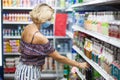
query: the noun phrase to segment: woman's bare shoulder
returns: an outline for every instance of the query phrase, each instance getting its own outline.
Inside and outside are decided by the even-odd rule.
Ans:
[[[48,40],[42,33],[38,32],[37,32],[34,37],[33,43],[38,44],[45,44],[49,42]]]

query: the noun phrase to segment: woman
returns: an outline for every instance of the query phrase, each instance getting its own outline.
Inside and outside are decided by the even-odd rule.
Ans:
[[[86,68],[88,67],[87,63],[80,63],[69,59],[65,57],[60,55],[50,44],[49,40],[43,35],[39,31],[41,27],[41,26],[45,26],[45,25],[51,18],[54,12],[54,11],[51,7],[46,4],[41,4],[37,5],[30,13],[30,16],[33,22],[33,23],[28,25],[25,27],[23,33],[22,31],[20,46],[21,57],[19,65],[16,67],[15,78],[17,80],[40,80],[40,75],[41,73],[40,68],[43,64],[44,65],[46,55],[47,56],[49,56],[56,60],[56,61],[73,66],[75,66],[79,68]]]

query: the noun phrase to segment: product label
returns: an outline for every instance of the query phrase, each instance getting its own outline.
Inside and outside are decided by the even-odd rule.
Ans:
[[[107,32],[109,31],[108,27],[109,29],[109,24],[107,23],[103,23],[102,26],[102,34],[106,35],[110,34]]]
[[[68,73],[68,71],[66,70],[64,70],[64,75],[67,75]]]

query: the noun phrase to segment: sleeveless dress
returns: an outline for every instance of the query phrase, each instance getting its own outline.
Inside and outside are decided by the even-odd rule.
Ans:
[[[21,54],[20,59],[20,63],[16,66],[15,79],[16,80],[40,80],[41,76],[41,72],[40,68],[43,64],[44,66],[45,61],[45,57],[46,57],[50,54],[54,52],[56,50],[53,48],[54,47],[50,45],[50,42],[49,42],[45,44],[32,44],[34,37],[34,36],[38,31],[34,33],[31,43],[28,43],[24,41],[21,39],[20,44],[20,50]]]

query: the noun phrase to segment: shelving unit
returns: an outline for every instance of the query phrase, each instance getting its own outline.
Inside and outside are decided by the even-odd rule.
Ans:
[[[77,71],[76,71],[78,75],[81,79],[82,80],[86,80],[84,75],[77,69]]]
[[[21,39],[21,36],[3,36],[4,39]],[[53,36],[45,36],[49,39],[53,39],[55,37]],[[62,37],[56,37],[59,38],[64,38]]]
[[[103,35],[99,33],[87,30],[84,29],[84,28],[74,25],[73,28],[75,31],[80,31],[87,34],[99,39],[113,45],[118,47],[119,49],[120,47],[120,40],[115,38],[110,37],[105,35]]]
[[[3,36],[4,39],[21,39],[21,36]]]
[[[32,10],[34,8],[32,7],[3,7],[3,10]]]
[[[3,10],[31,10],[35,7],[3,7]],[[56,7],[51,7],[54,9],[60,10],[64,10],[66,8]]]
[[[72,40],[73,38],[73,33],[67,30],[66,33]]]
[[[28,10],[28,12],[32,10],[34,8],[32,7],[3,7],[3,9],[2,10],[7,12],[11,11],[12,14],[14,10],[15,11],[17,12],[15,13],[19,13],[21,10],[21,14],[23,10],[23,14],[25,11],[25,14]],[[41,77],[47,79],[54,78],[52,79],[58,78],[58,79],[64,76],[62,75],[64,74],[59,74],[58,71],[57,66],[55,70],[57,70],[53,73],[49,73],[49,70],[48,73],[44,72],[43,72],[41,76],[43,76]],[[11,20],[11,23],[8,19],[8,21],[3,21],[3,23],[2,24],[6,26],[4,27],[9,27],[10,28],[11,27],[13,30],[14,27],[11,26],[10,27],[8,26],[5,25],[12,25],[10,24],[14,25],[22,25],[23,28],[23,25],[31,24],[32,22],[31,21],[25,22],[12,22]],[[47,38],[53,40],[53,45],[55,49],[56,47],[55,45],[57,41],[55,40],[62,39],[71,39],[67,36],[46,36]],[[60,11],[64,11],[65,9],[66,8],[56,7],[57,5],[57,1],[55,0],[55,7],[51,7],[54,9],[55,14],[57,13],[55,12]],[[13,39],[17,40],[15,39],[21,39],[21,36],[3,36],[3,39],[7,39],[8,40],[10,39],[15,40]],[[2,54],[6,57],[8,57],[11,56],[9,57],[16,56],[20,56],[20,53],[4,53]],[[5,74],[4,77],[7,78],[13,78],[14,76],[14,74]],[[59,52],[63,55],[65,55],[69,52]],[[58,66],[57,64],[59,63],[55,62],[55,65]],[[52,26],[56,26],[54,24],[54,20],[52,24],[54,25]],[[56,15],[55,16],[54,14],[54,18],[56,18]],[[18,27],[16,26],[15,28]],[[54,32],[54,27],[53,30]]]
[[[3,24],[31,24],[33,22],[15,22],[3,21]]]
[[[120,5],[119,7],[120,3],[120,0],[92,0],[94,1],[80,3],[71,5],[67,10],[66,8],[66,12],[78,12],[82,11],[80,12],[86,12],[84,11],[88,12],[92,12],[107,11],[119,11],[120,9]],[[73,25],[72,28],[74,31],[79,31],[89,35],[105,42],[115,46],[116,47],[120,48],[120,39],[115,38],[107,36],[108,35],[105,35],[92,31],[87,30],[82,27],[75,25]],[[85,56],[83,52],[76,46],[73,46],[73,49],[77,51],[76,52],[80,54],[86,61],[87,62],[99,73],[107,80],[114,80],[114,78],[110,75],[96,63]],[[71,31],[67,31],[67,35],[72,39],[73,39],[73,33]],[[79,70],[77,70],[77,73],[82,80],[84,80],[84,74],[83,76]]]
[[[93,5],[91,6],[100,5],[105,5],[112,4],[116,4],[120,3],[120,1],[118,0],[93,0],[93,1],[81,3],[72,5],[71,8],[81,7],[86,6],[88,6]]]
[[[47,79],[52,78],[56,78],[58,76],[56,74],[52,73],[48,74],[50,73],[42,73],[41,76],[43,80],[44,78]],[[13,74],[4,74],[4,77],[8,78],[16,76]],[[59,77],[61,77],[60,75]],[[47,77],[46,78],[46,76],[47,76]]]
[[[86,57],[82,51],[81,52],[77,46],[73,46],[73,49],[77,51],[89,64],[95,69],[97,70],[95,71],[97,71],[107,80],[114,80],[114,78],[108,74],[107,73],[107,72],[103,70],[100,66],[91,60]]]
[[[0,0],[0,37],[1,35],[0,43],[2,46],[2,15],[1,12],[2,14],[2,9],[1,4],[2,4]],[[3,47],[1,47],[0,50],[0,69],[2,66],[2,51]],[[2,72],[2,71],[1,70],[1,72]],[[0,72],[0,74],[1,74],[1,73]]]
[[[10,55],[20,55],[20,53],[4,53],[4,55],[7,55],[5,56]]]

